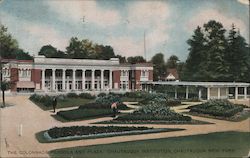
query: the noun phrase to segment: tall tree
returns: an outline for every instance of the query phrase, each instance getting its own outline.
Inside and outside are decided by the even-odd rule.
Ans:
[[[158,53],[156,54],[152,57],[151,61],[153,64],[153,79],[156,81],[160,79],[164,76],[166,72],[166,68],[164,59],[164,55],[162,53]]]
[[[207,41],[201,28],[201,27],[198,26],[194,31],[194,35],[192,35],[192,38],[187,41],[188,45],[190,46],[188,50],[189,50],[189,54],[184,67],[182,79],[187,80],[201,80],[206,76],[206,70],[207,62],[208,55],[206,52],[206,45]]]
[[[229,74],[228,72],[229,70],[227,61],[225,59],[226,50],[227,46],[227,42],[225,36],[225,34],[226,30],[224,29],[222,24],[213,20],[212,20],[205,24],[204,23],[205,35],[206,33],[206,38],[208,42],[207,47],[210,49],[207,49],[208,57],[208,63],[207,70],[208,74],[207,79],[209,81],[223,81],[227,80]]]
[[[167,61],[166,65],[168,69],[169,68],[177,68],[178,63],[179,59],[176,55],[171,55]]]
[[[250,64],[250,59],[249,48],[246,43],[244,38],[241,36],[239,31],[236,31],[235,25],[233,24],[232,23],[232,27],[230,31],[229,30],[228,42],[228,46],[227,50],[226,59],[228,63],[230,75],[230,79],[234,81],[242,81],[249,82],[250,80],[250,68],[249,70]]]

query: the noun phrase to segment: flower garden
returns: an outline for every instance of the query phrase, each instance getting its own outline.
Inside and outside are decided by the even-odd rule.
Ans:
[[[100,127],[98,126],[72,126],[70,127],[55,127],[43,132],[43,136],[47,142],[66,141],[80,139],[85,139],[96,138],[107,137],[123,135],[139,134],[154,133],[163,132],[167,132],[183,130],[184,129],[177,129],[179,128],[171,129],[163,128],[159,128],[153,129],[155,128],[141,127],[136,127],[132,126],[132,127],[111,126]]]
[[[216,118],[220,119],[233,120],[237,120],[237,117],[242,117],[242,114],[250,113],[248,112],[244,112],[244,109],[246,106],[239,104],[234,104],[230,102],[227,100],[220,100],[216,99],[218,100],[210,100],[204,103],[190,107],[190,111],[189,114],[191,114],[201,116]]]

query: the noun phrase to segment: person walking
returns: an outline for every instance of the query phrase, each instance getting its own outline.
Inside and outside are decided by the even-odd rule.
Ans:
[[[57,104],[57,98],[55,97],[54,96],[52,104],[53,106],[54,113],[55,113]]]
[[[111,108],[113,112],[113,117],[116,117],[117,107],[117,102],[114,102],[111,106]]]

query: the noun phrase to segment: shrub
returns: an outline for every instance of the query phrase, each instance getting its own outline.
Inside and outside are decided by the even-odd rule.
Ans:
[[[218,100],[210,100],[204,103],[194,106],[190,107],[190,112],[194,112],[199,113],[206,114],[214,116],[229,117],[231,117],[237,113],[242,111],[244,107],[236,105],[232,103],[227,100],[222,100],[216,99]]]
[[[166,105],[169,106],[174,106],[181,105],[181,101],[179,100],[168,99],[166,102]]]
[[[78,95],[75,93],[68,93],[67,96],[69,98],[78,98]]]
[[[127,92],[123,95],[126,97],[131,98],[146,98],[151,94],[147,92],[136,91],[138,92]]]
[[[95,99],[95,96],[88,93],[82,93],[78,95],[80,96],[78,97],[85,99]]]
[[[107,95],[106,93],[100,93],[96,96],[101,97],[103,97]]]
[[[35,102],[40,103],[47,107],[51,106],[53,101],[53,96],[44,95],[46,96],[44,96],[40,95],[34,94],[30,96],[30,100],[31,100]]]
[[[116,95],[110,94],[102,97],[98,97],[96,100],[96,103],[101,104],[105,104],[110,105],[115,102],[118,102],[120,105],[122,103],[120,97]]]
[[[147,96],[144,100],[140,101],[141,104],[147,104],[159,102],[163,102],[166,103],[167,99],[167,95],[162,93],[151,93],[151,94]]]

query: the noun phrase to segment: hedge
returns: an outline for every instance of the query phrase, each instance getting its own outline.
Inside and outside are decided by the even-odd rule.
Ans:
[[[57,112],[57,116],[58,115],[63,118],[70,121],[77,120],[85,119],[89,118],[96,117],[108,116],[113,114],[113,111],[110,109],[82,109],[78,108],[78,109],[69,110],[65,111],[61,111]]]
[[[104,104],[93,102],[95,103],[89,103],[79,106],[79,109],[111,109],[111,104]],[[124,110],[128,109],[127,105],[123,104],[124,103],[119,103],[117,106],[118,110]]]

